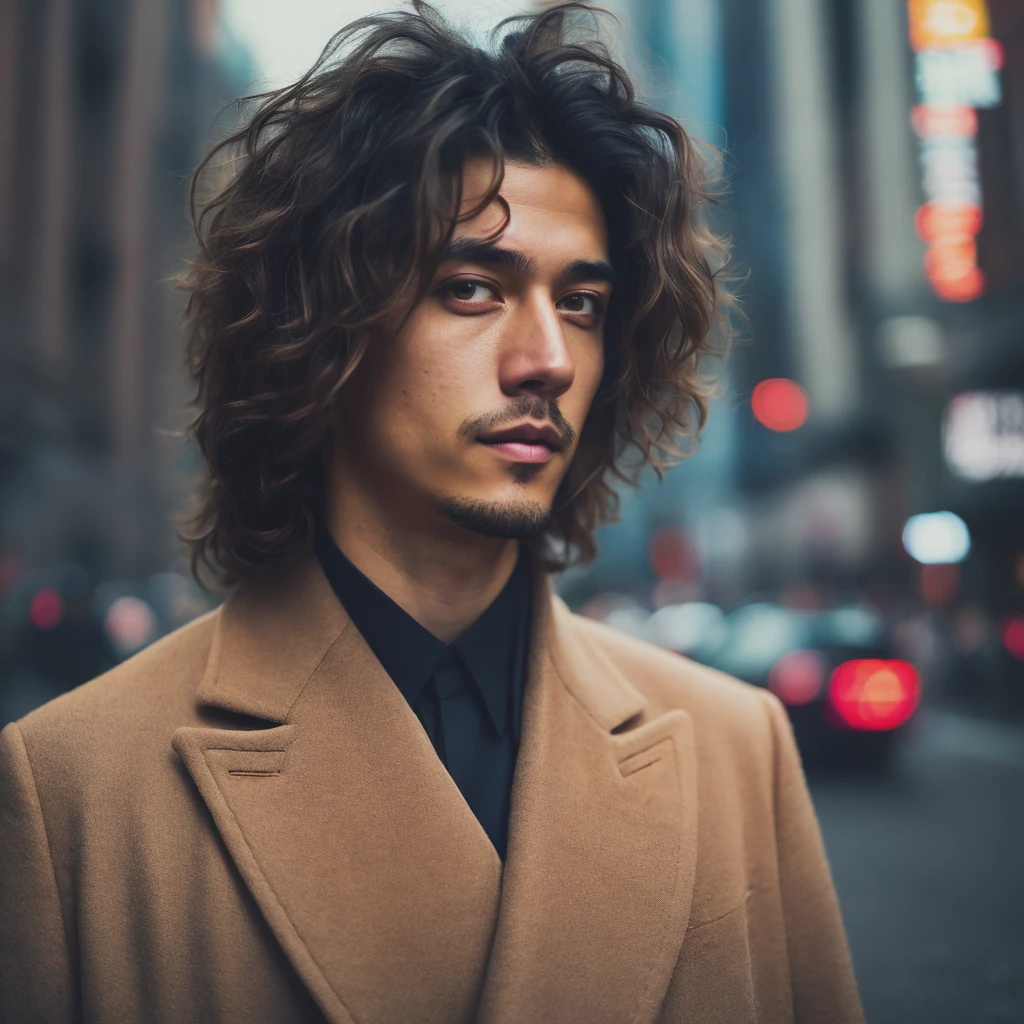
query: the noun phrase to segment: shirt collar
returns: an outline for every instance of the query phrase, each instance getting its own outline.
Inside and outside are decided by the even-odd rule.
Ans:
[[[427,630],[362,573],[339,548],[324,525],[319,524],[313,545],[326,577],[350,618],[397,687],[412,707],[443,656],[450,650],[458,653],[484,703],[490,719],[499,737],[505,735],[511,703],[513,714],[513,736],[518,740],[528,635],[530,599],[530,560],[523,551],[507,584],[483,614],[449,646]]]

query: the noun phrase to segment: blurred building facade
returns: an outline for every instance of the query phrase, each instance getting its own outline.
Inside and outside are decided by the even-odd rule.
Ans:
[[[11,0],[2,6],[0,112],[0,390],[0,525],[7,562],[48,569],[73,561],[99,577],[136,577],[170,565],[177,553],[167,511],[179,499],[182,474],[188,469],[179,437],[187,395],[181,370],[180,299],[167,281],[188,251],[185,178],[206,145],[220,102],[236,95],[249,76],[245,58],[221,34],[215,0]]]
[[[182,503],[194,456],[181,438],[188,398],[178,323],[183,300],[169,281],[191,249],[185,179],[208,144],[220,107],[252,80],[247,57],[222,30],[215,0],[6,0],[0,14],[0,725],[93,676],[209,607],[210,601],[180,570],[181,555],[170,513]]]

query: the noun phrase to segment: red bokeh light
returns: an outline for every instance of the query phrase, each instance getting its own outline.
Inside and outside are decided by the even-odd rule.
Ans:
[[[958,137],[968,137],[978,135],[978,117],[974,108],[962,105],[954,106],[940,106],[921,104],[914,107],[911,114],[912,127],[919,138]]]
[[[838,666],[832,674],[829,691],[830,703],[843,721],[852,728],[873,731],[882,731],[895,728],[908,720],[917,708],[920,698],[920,680],[914,667],[905,661],[868,659],[848,661]]]
[[[982,212],[979,206],[968,204],[963,205],[928,203],[918,209],[915,219],[916,231],[930,247],[924,255],[924,267],[934,292],[946,301],[967,302],[980,297],[985,292],[985,277],[977,265],[977,247],[975,238],[982,225]]]
[[[29,607],[29,619],[36,628],[42,630],[48,630],[57,626],[64,617],[64,603],[58,591],[54,588],[45,588],[34,595]]]
[[[928,274],[934,291],[942,299],[954,302],[967,302],[979,298],[985,292],[985,280],[983,272],[975,265],[962,271],[958,269],[948,274],[939,269]]]
[[[785,378],[773,378],[761,382],[754,387],[751,399],[752,410],[756,420],[769,429],[778,432],[788,432],[799,428],[806,422],[808,415],[808,401],[806,393],[796,382]]]
[[[980,206],[973,204],[956,204],[929,202],[919,207],[915,214],[915,227],[918,234],[925,243],[931,245],[950,240],[971,239],[979,233],[983,222],[983,212]]]
[[[810,703],[820,694],[825,680],[826,666],[822,657],[818,652],[809,650],[794,650],[783,655],[770,670],[768,683],[769,687],[783,703],[793,706],[798,706]]]
[[[934,283],[936,279],[957,279],[967,276],[976,267],[977,253],[977,246],[973,237],[948,238],[944,237],[924,254],[924,265],[929,277]]]
[[[692,580],[698,575],[695,555],[683,531],[673,525],[659,528],[652,536],[649,545],[649,556],[652,567],[660,580],[678,582]]]
[[[1018,615],[1012,615],[1006,617],[1001,624],[1001,635],[1004,646],[1009,653],[1018,660],[1024,661],[1024,616]]]

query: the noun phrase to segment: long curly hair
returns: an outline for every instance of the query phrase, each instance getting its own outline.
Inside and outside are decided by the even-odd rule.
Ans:
[[[594,557],[594,528],[617,515],[616,480],[633,483],[645,465],[660,473],[683,454],[679,441],[700,434],[713,388],[703,357],[721,354],[727,332],[719,330],[724,246],[704,225],[702,205],[710,200],[705,159],[678,121],[638,100],[630,78],[601,40],[600,11],[577,1],[501,22],[485,49],[459,34],[426,1],[413,0],[411,10],[360,18],[335,35],[310,71],[290,87],[245,98],[252,112],[208,153],[192,175],[189,194],[199,250],[179,282],[188,293],[186,365],[196,386],[195,417],[188,429],[205,458],[204,477],[179,534],[190,550],[193,573],[229,587],[260,566],[290,559],[310,544],[323,497],[322,449],[335,406],[368,347],[389,338],[424,295],[458,222],[479,212],[498,194],[506,161],[569,166],[593,187],[606,216],[616,286],[605,326],[605,372],[580,437],[577,453],[557,495],[543,550],[552,570]],[[492,186],[476,208],[460,217],[462,166],[480,154],[494,161]]]

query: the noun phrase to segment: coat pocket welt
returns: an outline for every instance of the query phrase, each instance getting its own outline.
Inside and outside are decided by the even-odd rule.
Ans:
[[[716,919],[695,925],[687,930],[680,953],[679,961],[666,998],[660,1024],[750,1024],[757,1024],[757,1016],[751,966],[747,913],[748,892],[739,905]]]

